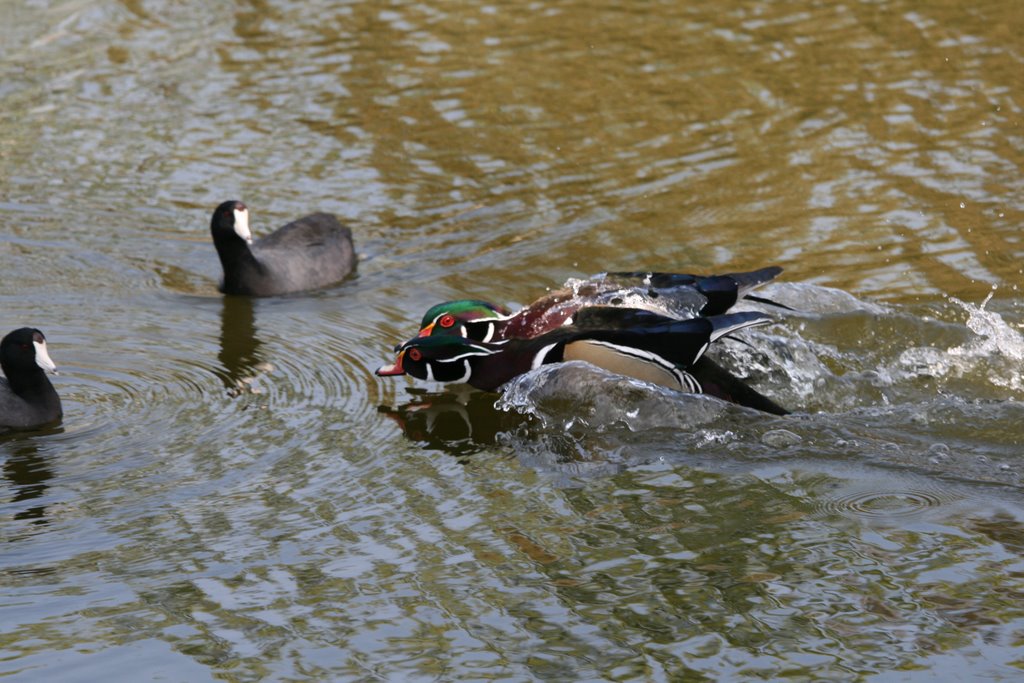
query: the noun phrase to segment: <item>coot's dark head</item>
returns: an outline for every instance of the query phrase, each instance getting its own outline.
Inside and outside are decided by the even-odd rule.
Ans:
[[[219,205],[214,212],[211,222],[211,232],[215,242],[221,242],[227,240],[241,239],[248,244],[252,244],[252,237],[249,225],[247,208],[241,201],[229,200]]]
[[[57,374],[56,367],[48,355],[45,338],[42,332],[37,329],[25,327],[11,332],[0,341],[0,365],[9,380],[21,376],[42,371]]]

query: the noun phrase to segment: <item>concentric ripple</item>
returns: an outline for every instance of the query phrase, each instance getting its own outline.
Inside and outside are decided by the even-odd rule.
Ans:
[[[818,515],[825,517],[841,516],[868,522],[905,522],[926,517],[929,513],[962,501],[964,496],[957,492],[955,485],[944,486],[941,480],[922,477],[907,478],[896,476],[875,481],[860,479],[845,482],[835,489],[821,491],[816,503]]]
[[[947,501],[933,491],[865,491],[861,492],[851,492],[839,497],[825,501],[822,505],[822,509],[828,512],[857,517],[887,519],[916,516],[924,510],[942,505]]]

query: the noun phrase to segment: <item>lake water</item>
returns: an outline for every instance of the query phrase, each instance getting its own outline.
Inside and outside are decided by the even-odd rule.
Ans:
[[[1013,680],[1024,667],[1024,414],[1022,276],[1024,192],[1024,4],[943,2],[505,3],[241,2],[233,4],[162,0],[0,1],[0,333],[29,323],[46,333],[66,416],[59,428],[0,437],[0,675],[15,681],[202,680]],[[795,414],[779,418],[652,388],[575,364],[522,377],[502,396],[372,375],[433,303],[464,296],[524,305],[570,278],[616,269],[722,273],[775,264],[786,270],[764,293],[796,309],[714,353]],[[324,292],[252,301],[221,296],[208,221],[214,206],[233,197],[247,202],[257,235],[313,210],[331,211],[352,226],[361,258],[357,276]]]

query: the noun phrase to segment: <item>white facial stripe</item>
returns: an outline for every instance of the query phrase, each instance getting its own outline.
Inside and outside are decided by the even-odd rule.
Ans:
[[[462,383],[467,383],[471,376],[472,372],[470,363],[468,357],[462,355],[461,359],[463,364],[464,372],[462,376],[456,379],[448,380],[449,382]],[[432,381],[440,381],[435,378],[432,367],[433,362],[426,362],[426,368],[427,380]],[[445,363],[454,362],[459,359],[450,359],[452,360],[436,361]]]
[[[250,244],[252,243],[252,237],[248,221],[248,213],[247,209],[236,209],[233,211],[235,220],[234,227],[236,234]]]
[[[493,352],[487,349],[481,350],[476,347],[470,347],[478,350],[468,351],[460,355],[436,361],[445,363],[454,362],[476,356],[485,356],[489,355]]]
[[[462,377],[454,381],[461,383],[467,383],[471,376],[471,369],[469,360],[468,359],[464,361],[464,365],[465,371]]]
[[[47,350],[46,346],[45,342],[33,342],[35,349],[35,358],[37,365],[45,371],[53,374],[57,374],[57,370],[56,366],[49,356]]]
[[[473,346],[469,346],[469,350],[457,356],[443,359],[432,359],[425,362],[426,379],[430,381],[442,381],[436,379],[433,369],[434,364],[451,364],[461,362],[463,363],[464,371],[463,376],[459,379],[446,381],[463,382],[467,382],[471,375],[470,358],[480,356],[487,356],[492,354],[494,350]]]
[[[492,323],[487,323],[487,333],[482,341],[486,343],[491,341],[495,331],[496,326]]]
[[[501,314],[496,311],[492,311],[491,315],[484,317],[469,320],[466,322],[474,323],[497,320],[500,321],[505,321],[509,320],[519,313]]]

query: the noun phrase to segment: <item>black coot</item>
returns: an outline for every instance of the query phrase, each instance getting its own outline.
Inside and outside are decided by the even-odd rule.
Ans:
[[[342,280],[354,269],[356,261],[350,230],[330,214],[316,213],[299,219],[254,242],[249,227],[247,208],[241,201],[226,201],[216,208],[211,219],[211,233],[225,273],[221,288],[224,293],[257,296],[270,296],[324,287]]]
[[[27,429],[37,427],[59,420],[62,416],[62,408],[59,396],[46,376],[46,372],[56,374],[56,367],[47,352],[45,337],[39,330],[26,327],[11,332],[0,341],[0,365],[7,380],[0,379],[0,429]]]

